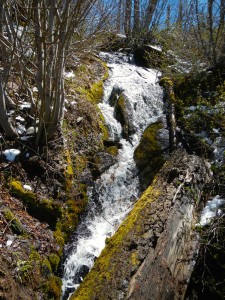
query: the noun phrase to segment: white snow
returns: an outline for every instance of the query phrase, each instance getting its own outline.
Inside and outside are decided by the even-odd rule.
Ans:
[[[162,52],[162,48],[160,46],[156,45],[148,45],[149,47],[158,51]]]
[[[65,72],[64,74],[65,78],[74,78],[75,76],[74,72],[72,71],[68,72]]]
[[[26,136],[22,136],[20,139],[20,140],[25,141],[26,141],[31,137]]]
[[[16,121],[24,122],[25,120],[23,117],[19,116],[18,116],[14,119],[16,119]]]
[[[25,184],[24,186],[23,184],[23,188],[26,190],[32,191],[32,189],[30,185]]]
[[[38,91],[37,87],[33,87],[32,91],[34,92],[38,92]]]
[[[9,247],[10,247],[13,242],[13,240],[9,239],[8,241],[7,239],[6,246]]]
[[[6,158],[6,160],[10,161],[14,161],[17,156],[21,153],[21,151],[17,149],[8,149],[2,152],[3,154]]]
[[[208,201],[205,207],[202,212],[199,224],[202,226],[204,226],[210,223],[212,219],[216,217],[217,215],[221,213],[221,210],[219,208],[224,205],[225,205],[225,199],[222,198],[218,195],[217,195],[210,201]]]
[[[15,239],[15,236],[7,234],[6,237],[7,235],[7,239],[6,246],[9,247],[11,246]]]
[[[119,33],[116,35],[120,38],[124,38],[124,39],[128,37],[124,34]]]
[[[26,130],[25,126],[20,124],[16,129],[17,133],[22,135],[22,134],[26,132]]]
[[[18,106],[20,107],[18,108],[22,109],[26,109],[31,108],[31,103],[27,102],[24,102]]]

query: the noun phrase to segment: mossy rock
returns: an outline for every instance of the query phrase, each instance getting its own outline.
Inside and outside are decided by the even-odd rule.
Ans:
[[[92,171],[94,176],[97,176],[101,174],[108,169],[117,161],[115,155],[110,154],[112,153],[102,152],[100,152],[94,156],[93,161],[93,169]]]
[[[134,133],[135,131],[134,127],[132,123],[133,118],[132,113],[132,108],[130,103],[127,97],[124,93],[121,93],[118,98],[115,105],[114,115],[117,120],[121,123],[122,129],[122,133],[123,137],[127,139],[130,135]]]
[[[143,189],[147,187],[161,167],[165,161],[165,156],[167,149],[168,138],[162,143],[159,137],[159,133],[164,127],[163,123],[159,121],[148,126],[144,132],[140,142],[134,152],[134,159],[138,168],[140,171],[140,179]]]
[[[10,193],[22,201],[24,205],[27,209],[30,214],[40,220],[48,223],[52,229],[54,229],[56,225],[58,218],[59,220],[62,216],[62,210],[61,205],[52,199],[38,199],[36,194],[34,192],[25,190],[20,182],[13,179],[10,183],[10,189],[11,187]]]
[[[7,208],[6,208],[4,209],[3,210],[3,214],[11,229],[13,233],[20,235],[25,233],[25,230],[23,226],[17,217],[13,214],[11,210]]]
[[[117,156],[118,154],[118,148],[115,146],[111,146],[107,148],[106,151],[108,153],[114,156]]]

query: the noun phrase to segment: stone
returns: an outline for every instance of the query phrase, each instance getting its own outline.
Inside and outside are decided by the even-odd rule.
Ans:
[[[105,171],[117,161],[116,157],[114,155],[104,152],[100,152],[96,155],[95,155],[93,159],[94,169],[95,172],[93,173],[98,173],[95,175],[99,175],[101,174]]]
[[[168,155],[169,139],[168,130],[164,128],[166,127],[162,121],[158,121],[153,123],[148,126],[144,132],[140,142],[134,152],[134,159],[139,170],[139,176],[142,189],[145,189],[149,185],[151,181],[162,166],[165,160]]]
[[[128,139],[130,135],[132,135],[135,131],[135,129],[133,125],[132,107],[129,100],[125,94],[126,93],[121,93],[117,99],[117,100],[115,104],[115,109],[114,114],[116,119],[121,123],[122,127],[122,134],[124,138]]]

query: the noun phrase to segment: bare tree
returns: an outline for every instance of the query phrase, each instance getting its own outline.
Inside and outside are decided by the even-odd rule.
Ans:
[[[182,17],[184,17],[183,14],[183,4],[182,0],[179,0],[178,11],[177,24],[178,28],[182,30],[184,18]]]
[[[65,97],[64,84],[64,74],[66,58],[68,53],[71,42],[83,32],[83,28],[87,28],[88,17],[92,11],[93,7],[97,0],[56,0],[20,0],[16,1],[2,0],[0,8],[0,34],[1,62],[2,72],[0,78],[0,104],[1,108],[0,123],[7,136],[15,136],[16,132],[13,128],[7,114],[7,102],[10,102],[7,93],[7,84],[11,70],[16,70],[19,76],[24,89],[26,89],[37,121],[35,126],[36,134],[36,145],[46,140],[51,139],[57,128],[60,124],[63,118]],[[37,93],[37,98],[33,97],[31,82],[35,78]],[[92,27],[99,28],[97,23],[92,23]],[[25,21],[25,25],[21,26],[21,20]],[[88,28],[89,33],[94,30]],[[6,62],[4,58],[8,58]]]
[[[144,22],[144,27],[147,32],[148,30],[150,25],[153,19],[154,14],[156,10],[157,5],[159,1],[160,0],[149,0],[148,2],[147,11],[146,9],[146,14]]]
[[[139,31],[140,27],[140,0],[134,0],[134,24],[133,29],[134,33],[137,33]]]
[[[169,30],[171,25],[170,21],[171,17],[171,6],[169,3],[167,7],[166,22],[166,26],[167,30]]]
[[[131,24],[132,5],[132,0],[126,0],[125,5],[125,11],[124,26],[124,30],[126,35],[129,36],[131,35],[132,28],[131,27],[132,22]]]

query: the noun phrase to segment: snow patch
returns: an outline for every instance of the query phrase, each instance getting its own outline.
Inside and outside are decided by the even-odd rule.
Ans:
[[[225,199],[220,198],[219,194],[210,201],[208,201],[205,207],[202,212],[199,224],[202,226],[204,226],[210,223],[212,219],[216,217],[217,215],[221,214],[221,210],[219,208],[225,205]]]
[[[23,184],[23,188],[26,190],[32,191],[32,189],[30,185],[25,184],[24,186]]]
[[[23,102],[23,104],[19,105],[19,107],[21,110],[26,109],[32,108],[31,107],[31,103],[27,102]]]
[[[21,151],[17,149],[8,149],[2,152],[3,154],[6,158],[6,160],[10,161],[14,161],[17,156],[21,153]]]
[[[73,71],[69,71],[71,72],[65,72],[64,74],[65,78],[75,78],[75,75]]]
[[[24,122],[25,120],[23,117],[19,116],[17,116],[16,119],[16,121]]]

